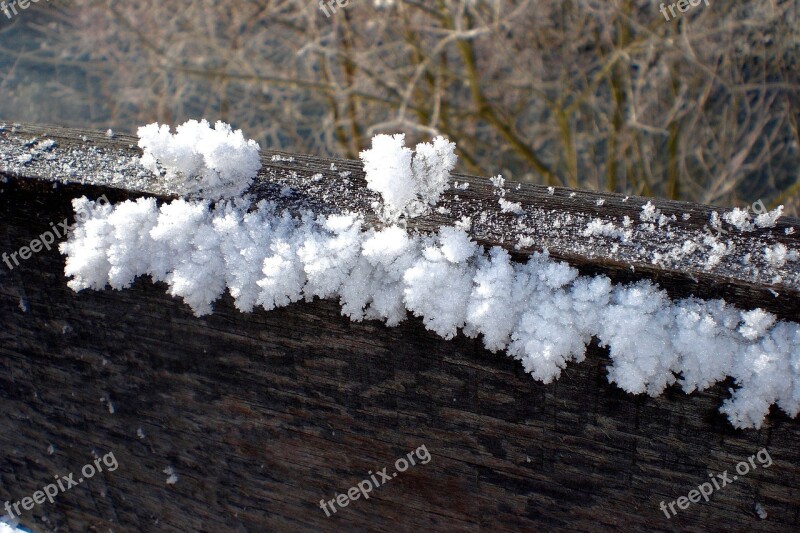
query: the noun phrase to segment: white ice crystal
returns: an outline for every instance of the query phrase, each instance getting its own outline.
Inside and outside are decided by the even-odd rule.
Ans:
[[[297,251],[297,255],[303,265],[306,278],[304,293],[306,299],[310,301],[313,297],[330,298],[337,296],[342,285],[346,280],[360,255],[361,235],[361,221],[352,215],[334,215],[329,217],[318,217],[316,223],[318,230],[308,232],[302,245]]]
[[[735,208],[731,211],[723,214],[721,218],[743,232],[748,232],[752,231],[756,228],[770,228],[775,226],[783,211],[784,207],[781,205],[772,211],[759,214],[753,222],[752,217],[747,209]]]
[[[643,222],[655,222],[661,216],[661,211],[654,206],[650,200],[641,208],[640,219]]]
[[[415,192],[420,199],[429,205],[435,205],[444,191],[448,188],[450,173],[456,165],[455,144],[438,135],[431,143],[421,143],[417,144],[412,164],[413,175],[415,182]]]
[[[675,375],[671,372],[676,369],[677,353],[670,349],[670,323],[673,317],[666,294],[647,280],[629,286],[615,287],[609,305],[604,311],[598,337],[602,345],[608,346],[610,355],[614,365],[609,371],[609,381],[616,382],[622,389],[635,393],[647,392],[652,395],[660,394],[666,386],[675,381]],[[631,331],[636,331],[636,335],[631,335]]]
[[[514,292],[515,272],[508,253],[500,247],[493,247],[487,256],[482,254],[478,258],[477,268],[473,280],[472,291],[467,308],[466,323],[464,333],[472,337],[482,334],[486,348],[492,351],[502,350],[507,346],[518,315]]]
[[[76,291],[89,288],[98,290],[111,283],[109,276],[111,266],[108,255],[110,246],[112,242],[111,229],[108,218],[111,213],[117,209],[108,204],[98,204],[83,197],[72,201],[72,205],[78,219],[82,220],[73,230],[68,241],[60,244],[59,248],[61,252],[67,256],[65,268],[65,275],[72,278],[68,283],[69,287]],[[145,273],[139,271],[138,276]]]
[[[178,190],[179,194],[195,194],[213,200],[238,196],[247,189],[260,168],[259,146],[254,140],[246,140],[241,130],[233,131],[230,125],[218,121],[212,129],[207,121],[190,120],[177,127],[175,134],[171,134],[169,126],[155,123],[138,128],[139,147],[143,149],[141,164],[155,173],[159,173],[159,164],[166,169],[166,176]]]
[[[519,215],[523,214],[524,210],[522,206],[519,202],[514,202],[508,201],[501,197],[498,201],[502,212],[507,213],[511,213]]]
[[[618,228],[611,222],[604,222],[599,218],[591,221],[587,226],[582,233],[583,236],[602,236],[609,237],[624,241],[630,238],[632,234],[632,230],[622,230]],[[630,225],[630,220],[628,217],[625,224]]]
[[[446,226],[435,239],[427,239],[423,245],[422,256],[404,273],[406,307],[416,315],[422,317],[427,328],[447,339],[454,338],[458,329],[464,326],[475,273],[474,260],[478,252],[478,246],[472,242],[464,231]]]
[[[388,326],[395,326],[406,318],[407,312],[404,303],[404,274],[419,258],[418,252],[419,246],[418,239],[410,237],[405,230],[396,226],[392,226],[378,232],[372,230],[365,235],[361,247],[361,256],[340,289],[342,312],[352,320],[375,319],[384,320]]]
[[[595,322],[598,318],[588,306],[585,297],[593,291],[581,282],[573,287],[581,294],[576,298],[572,291],[571,283],[577,279],[578,272],[565,264],[551,261],[547,254],[532,254],[527,264],[517,266],[513,292],[515,296],[514,308],[519,310],[519,317],[511,336],[512,340],[508,347],[508,353],[522,362],[525,370],[538,380],[548,383],[557,378],[568,361],[580,361],[584,359],[585,345],[591,339],[591,332],[586,321]],[[604,285],[601,280],[594,290]],[[594,294],[602,300],[603,294]]]
[[[800,327],[795,323],[780,322],[768,330],[764,330],[758,342],[740,347],[734,367],[737,371],[735,377],[738,387],[731,398],[724,403],[720,411],[727,415],[735,427],[760,427],[764,417],[773,403],[777,403],[789,416],[794,417],[800,410],[800,384],[797,379],[800,368],[800,357],[797,352],[800,341]]]
[[[403,216],[410,218],[426,213],[439,199],[448,186],[450,173],[456,164],[455,144],[437,136],[432,143],[419,143],[415,152],[405,146],[405,134],[386,135],[382,134],[372,138],[372,148],[360,153],[366,175],[367,187],[381,194],[384,206],[383,217],[387,220],[396,220]]]
[[[182,297],[197,315],[209,314],[212,310],[211,305],[225,290],[225,262],[220,250],[221,238],[211,223],[211,213],[206,202],[187,202],[183,200],[177,200],[160,207],[155,225],[149,232],[153,245],[150,273],[156,280],[165,281],[169,286],[169,294]]]
[[[724,220],[738,229],[743,232],[748,232],[753,230],[754,226],[751,220],[751,217],[747,209],[734,208],[733,210],[722,215],[722,219]]]
[[[281,216],[270,222],[271,236],[267,253],[261,264],[261,276],[256,283],[259,289],[257,303],[265,309],[270,310],[298,301],[302,298],[302,289],[306,282],[305,271],[297,253],[304,240],[309,225],[314,219],[309,215],[305,215],[299,220],[291,216],[288,212],[284,212]]]
[[[167,265],[162,265],[154,268],[151,257],[145,256],[140,253],[141,248],[154,248],[150,232],[155,226],[157,219],[152,216],[156,208],[155,199],[149,198],[121,204],[109,215],[107,219],[113,238],[108,247],[107,254],[109,266],[108,280],[111,287],[117,289],[129,287],[137,275],[143,272],[156,276],[160,279],[167,270]]]
[[[679,302],[673,308],[675,326],[671,336],[672,346],[680,358],[679,368],[681,373],[680,384],[686,393],[708,388],[716,382],[724,379],[735,358],[740,345],[735,334],[736,327],[740,320],[740,313],[720,300],[704,301],[691,298]]]
[[[782,215],[784,208],[783,204],[772,211],[758,215],[756,218],[755,225],[760,228],[770,228],[775,226],[778,220]]]
[[[221,251],[226,267],[226,284],[238,309],[243,312],[251,312],[258,301],[259,291],[258,281],[262,278],[263,263],[267,255],[271,243],[274,209],[274,205],[263,202],[258,210],[251,212],[239,213],[232,204],[226,204],[219,208],[212,221],[215,231],[224,237],[219,242]]]
[[[781,243],[778,243],[773,246],[764,248],[764,256],[766,261],[774,267],[781,267],[795,255],[790,253],[785,245]]]

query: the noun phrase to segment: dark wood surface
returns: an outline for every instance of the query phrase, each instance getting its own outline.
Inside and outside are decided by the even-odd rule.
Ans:
[[[760,430],[734,430],[718,411],[731,382],[688,396],[671,387],[661,398],[629,395],[606,381],[607,352],[591,345],[584,363],[569,365],[557,382],[546,386],[533,380],[508,356],[486,352],[476,339],[443,341],[412,318],[391,330],[376,322],[354,323],[341,316],[337,302],[301,303],[270,312],[239,313],[226,296],[209,317],[195,318],[183,303],[144,279],[129,290],[71,292],[63,275],[64,258],[53,251],[39,253],[11,272],[0,264],[0,500],[17,501],[107,452],[113,452],[120,468],[100,475],[23,514],[23,523],[37,531],[605,531],[797,531],[800,517],[800,423],[775,409]],[[0,137],[0,251],[16,250],[71,213],[71,198],[106,194],[113,202],[142,194],[171,195],[150,176],[140,175],[126,160],[137,153],[134,138],[52,128],[8,125]],[[617,280],[655,278],[673,294],[723,295],[744,308],[767,307],[792,320],[800,319],[791,271],[777,284],[729,266],[711,273],[698,266],[672,270],[636,262],[580,235],[581,223],[547,232],[548,218],[525,227],[536,242],[585,271],[606,272]],[[295,156],[293,161],[271,161],[267,151],[262,182],[254,190],[264,197],[277,197],[285,185],[296,191],[284,201],[320,210],[359,209],[373,222],[358,163]],[[558,190],[525,186],[507,193],[507,199],[557,214],[614,219],[637,215],[643,199]],[[451,220],[439,213],[411,224],[422,232],[482,208],[496,213],[473,227],[473,235],[484,244],[501,243],[513,248],[516,220],[498,212],[491,188],[483,180],[459,177],[470,189],[447,194]],[[318,505],[352,486],[424,444],[432,457],[328,518]],[[757,469],[668,520],[657,506],[681,496],[766,447],[774,463]],[[694,213],[688,221],[677,220],[682,231],[701,233],[708,207],[653,201],[665,213]],[[782,220],[777,229],[735,236],[743,249],[758,249],[762,241],[796,243],[783,229],[797,220]],[[56,139],[58,145],[25,165],[14,163],[32,137]],[[305,179],[319,171],[326,177],[314,187]],[[167,485],[167,466],[173,467],[179,481]],[[65,162],[76,171],[66,179]],[[757,503],[768,515],[758,518]]]

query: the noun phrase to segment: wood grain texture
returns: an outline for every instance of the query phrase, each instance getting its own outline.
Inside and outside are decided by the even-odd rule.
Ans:
[[[796,531],[800,525],[800,423],[774,409],[761,430],[734,430],[717,410],[732,383],[687,396],[674,387],[658,398],[629,395],[606,381],[607,352],[591,345],[584,363],[569,365],[558,381],[547,386],[532,380],[515,360],[485,351],[477,339],[442,340],[413,318],[391,330],[375,322],[353,323],[341,316],[336,302],[301,303],[270,312],[238,313],[227,296],[216,304],[214,315],[196,319],[185,305],[145,279],[126,291],[71,292],[63,275],[63,257],[53,251],[39,253],[14,270],[0,269],[0,500],[17,501],[110,450],[119,465],[23,515],[23,522],[37,531],[605,531]],[[134,154],[132,138],[26,127],[0,134],[0,163],[6,182],[0,185],[0,251],[16,250],[71,213],[71,198],[106,194],[113,202],[142,194],[170,195],[147,177],[113,172]],[[322,210],[360,207],[368,219],[371,196],[362,189],[355,163],[304,158],[270,162],[256,192]],[[657,268],[619,268],[599,244],[591,256],[566,247],[550,251],[585,270],[657,278],[675,294],[706,293],[737,297],[742,308],[765,304],[770,287],[755,279],[691,271],[698,284]],[[363,480],[423,444],[433,457],[428,464],[414,466],[328,519],[318,505]],[[658,508],[659,501],[671,501],[751,456],[766,447],[775,463],[751,472],[669,520]],[[613,196],[576,192],[573,214],[616,217],[639,209]],[[48,151],[23,167],[8,162],[37,130],[60,143],[54,150],[84,150],[83,160]],[[493,208],[492,190],[470,177],[470,189],[457,192],[463,202]],[[523,187],[508,198],[539,206],[550,194],[535,187]],[[427,232],[448,219],[438,214],[411,225]],[[703,212],[706,207],[654,202],[665,210]],[[790,245],[792,236],[769,231],[740,239],[782,239]],[[569,205],[569,191],[557,191],[547,209]],[[472,229],[481,243],[501,242],[492,230]],[[305,174],[325,173],[319,190],[304,186]],[[63,162],[85,167],[69,180],[63,178]],[[446,200],[454,220],[461,217],[452,191]],[[798,321],[796,308],[786,304],[781,315]],[[783,302],[793,288],[783,281],[781,296],[771,302]],[[175,485],[166,484],[168,465],[179,475]],[[280,196],[280,189],[295,183],[293,196]],[[769,514],[765,520],[756,516],[756,503]],[[602,207],[595,204],[600,195],[609,199]],[[62,168],[45,174],[48,164]]]

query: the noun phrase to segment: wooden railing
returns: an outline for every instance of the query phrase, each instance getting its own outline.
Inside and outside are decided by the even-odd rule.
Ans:
[[[775,409],[760,430],[734,430],[718,411],[731,382],[688,396],[672,388],[659,398],[629,395],[606,381],[607,351],[592,343],[584,363],[568,366],[558,382],[546,386],[531,379],[513,359],[484,350],[476,339],[441,340],[413,317],[394,329],[373,322],[353,323],[342,316],[335,302],[300,303],[269,312],[239,313],[227,295],[209,316],[196,319],[185,305],[143,278],[127,291],[72,292],[66,285],[63,257],[54,248],[36,253],[11,270],[0,264],[0,451],[0,499],[16,502],[111,451],[120,467],[99,474],[22,514],[22,523],[38,531],[499,530],[643,530],[702,529],[796,531],[800,521],[800,423]],[[710,206],[508,183],[506,198],[527,208],[524,216],[502,212],[489,179],[453,175],[465,188],[449,189],[435,213],[409,221],[409,229],[425,233],[470,217],[469,232],[479,244],[504,246],[518,260],[542,248],[586,273],[604,273],[617,283],[651,278],[675,297],[721,298],[743,309],[764,308],[787,320],[800,321],[800,276],[796,264],[752,267],[765,245],[781,243],[797,249],[800,221],[782,216],[775,227],[743,233],[723,225],[736,248],[715,264],[670,259],[668,251],[686,241],[699,242],[710,232]],[[0,251],[19,250],[56,223],[73,217],[70,201],[77,196],[106,197],[114,202],[145,195],[165,199],[176,196],[159,179],[135,165],[136,137],[64,128],[7,124],[0,136]],[[360,212],[370,224],[381,225],[369,206],[376,196],[366,188],[360,162],[263,151],[263,169],[251,192],[293,208]],[[759,468],[668,519],[658,503],[676,499],[766,447],[775,464]],[[432,456],[329,517],[319,504],[343,492],[422,445]],[[634,231],[625,242],[584,231],[591,220],[619,223],[626,215],[637,222],[648,200],[669,219],[669,231]]]

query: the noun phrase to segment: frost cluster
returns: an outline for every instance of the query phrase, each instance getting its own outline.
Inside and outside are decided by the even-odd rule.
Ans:
[[[784,208],[782,204],[772,211],[760,214],[756,218],[755,225],[760,228],[770,228],[775,226],[778,220],[782,215]]]
[[[795,250],[789,251],[785,245],[778,243],[771,247],[766,247],[764,250],[764,254],[766,261],[774,267],[783,267],[787,261],[796,261],[800,258],[800,254]]]
[[[770,228],[775,226],[778,220],[782,215],[784,208],[782,205],[771,211],[762,213],[757,215],[754,221],[747,209],[734,208],[733,210],[722,215],[722,219],[735,227],[742,232],[748,232],[753,231],[756,227],[761,228]]]
[[[743,232],[748,232],[753,230],[754,228],[750,214],[747,209],[734,208],[733,210],[722,215],[722,219],[724,220],[738,229]]]
[[[382,134],[372,138],[372,148],[361,152],[360,157],[363,162],[368,188],[381,194],[383,201],[383,218],[389,221],[396,221],[402,216],[412,218],[425,213],[437,203],[442,193],[448,188],[450,174],[456,163],[455,144],[437,136],[432,143],[418,143],[415,152],[405,146],[405,134],[386,135]]]
[[[604,222],[600,219],[596,218],[589,223],[582,233],[582,235],[586,237],[593,236],[601,236],[613,238],[623,241],[630,239],[632,235],[632,229],[622,230],[610,222]],[[632,223],[626,215],[624,224],[626,228]]]
[[[178,194],[194,194],[213,200],[240,196],[248,187],[260,168],[259,146],[254,140],[246,140],[241,130],[233,131],[230,125],[218,121],[212,129],[207,121],[190,120],[176,128],[176,134],[170,133],[170,126],[155,123],[138,128],[139,147],[143,149],[141,164],[156,174],[160,173],[159,163],[166,171],[166,177],[176,187]]]
[[[498,246],[487,250],[472,241],[462,227],[445,227],[433,236],[412,235],[396,225],[378,231],[364,228],[360,218],[350,215],[316,216],[310,213],[293,215],[264,201],[250,209],[236,203],[178,200],[158,206],[152,198],[101,206],[83,198],[72,202],[80,220],[60,250],[67,256],[65,272],[73,290],[129,287],[138,275],[167,283],[170,294],[182,297],[197,315],[212,313],[212,303],[228,290],[239,310],[249,312],[257,305],[269,310],[303,299],[336,298],[341,302],[342,313],[353,320],[378,319],[392,326],[404,320],[408,311],[422,318],[426,327],[448,340],[461,331],[469,337],[481,337],[489,351],[503,350],[522,363],[526,372],[546,383],[556,379],[569,362],[580,362],[592,337],[608,348],[612,362],[607,378],[628,392],[658,395],[669,385],[677,382],[687,393],[707,388],[731,375],[737,387],[721,409],[736,427],[759,427],[773,403],[794,417],[800,410],[800,324],[778,320],[763,310],[741,311],[720,300],[706,301],[693,298],[673,301],[651,281],[616,286],[605,276],[579,276],[575,269],[544,254],[533,254],[525,264],[511,261],[508,253]],[[395,137],[381,142],[399,146]],[[784,261],[781,249],[771,252]],[[658,217],[653,209],[645,217]]]
[[[672,221],[678,220],[674,214],[670,217],[663,214],[660,209],[656,208],[650,200],[645,205],[641,207],[641,212],[639,216],[640,220],[645,224],[650,223],[648,226],[651,230],[655,229],[654,222],[657,222],[660,228],[668,225]],[[600,202],[598,205],[602,205]]]
[[[524,214],[524,209],[521,204],[522,203],[508,201],[501,197],[498,201],[502,213],[510,213],[519,215]]]

